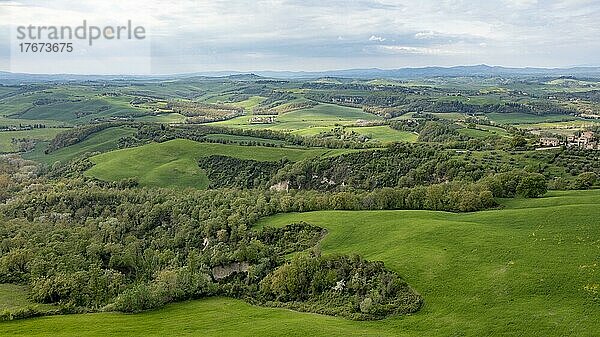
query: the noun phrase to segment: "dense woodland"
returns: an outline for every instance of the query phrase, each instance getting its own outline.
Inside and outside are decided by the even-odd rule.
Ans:
[[[306,225],[297,225],[281,230],[254,231],[252,226],[259,218],[281,212],[339,209],[424,209],[458,211],[472,211],[496,206],[493,196],[539,196],[545,192],[545,179],[529,174],[508,174],[491,177],[478,184],[448,183],[397,189],[386,188],[363,192],[324,192],[305,190],[290,192],[271,192],[261,189],[172,190],[128,187],[127,183],[104,183],[78,178],[50,181],[34,172],[22,177],[5,162],[3,176],[7,202],[1,209],[4,216],[0,264],[0,282],[29,284],[32,298],[42,303],[58,303],[75,311],[82,310],[114,309],[128,311],[146,310],[171,301],[217,294],[231,295],[270,305],[288,305],[292,308],[339,314],[358,318],[379,317],[398,312],[409,312],[417,309],[421,300],[396,276],[378,266],[352,258],[315,260],[316,265],[304,265],[301,259],[282,269],[282,255],[313,246],[323,234],[322,229]],[[367,267],[363,288],[349,284],[340,291],[319,291],[341,281],[348,282],[347,273],[365,263]],[[331,263],[339,266],[336,274],[315,275],[303,280],[286,277],[295,268],[308,268],[314,272]],[[241,264],[247,266],[242,274],[216,280],[213,268],[226,268]],[[389,279],[391,289],[381,290],[364,288],[379,278]],[[328,297],[345,307],[338,313],[325,305]],[[303,287],[317,287],[307,295]],[[297,275],[306,277],[307,273],[301,272]],[[210,158],[219,161],[224,158]]]

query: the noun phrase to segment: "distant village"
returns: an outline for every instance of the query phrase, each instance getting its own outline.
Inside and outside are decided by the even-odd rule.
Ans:
[[[600,142],[598,138],[592,131],[585,131],[578,134],[573,135],[569,136],[565,139],[560,139],[556,137],[542,137],[539,141],[539,145],[543,147],[554,147],[565,146],[568,148],[578,148],[590,150],[600,150]]]

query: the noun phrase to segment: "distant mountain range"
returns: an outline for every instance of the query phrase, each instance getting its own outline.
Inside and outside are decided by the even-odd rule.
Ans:
[[[370,69],[354,69],[333,71],[317,72],[256,72],[257,75],[272,77],[294,78],[339,77],[362,78],[409,78],[432,77],[484,76],[512,76],[521,75],[554,76],[600,76],[600,67],[547,68],[513,68],[497,66],[479,65],[472,66],[436,67],[385,69],[372,68]]]
[[[600,67],[545,68],[516,68],[482,65],[475,65],[471,66],[433,67],[386,69],[373,68],[365,69],[353,69],[311,72],[299,71],[265,71],[247,72],[229,71],[201,72],[166,75],[93,75],[59,74],[33,74],[0,72],[0,84],[58,81],[62,82],[69,81],[135,80],[159,80],[179,78],[204,77],[229,77],[233,79],[246,80],[265,78],[288,79],[306,79],[326,77],[356,78],[365,79],[387,78],[406,79],[416,78],[441,77],[479,76],[483,77],[504,76],[567,76],[590,77],[600,77]]]

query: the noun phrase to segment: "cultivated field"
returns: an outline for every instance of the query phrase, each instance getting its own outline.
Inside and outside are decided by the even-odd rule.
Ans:
[[[330,104],[320,104],[314,107],[294,111],[277,116],[277,122],[272,124],[250,124],[249,120],[253,116],[246,116],[238,117],[227,121],[214,123],[212,124],[232,127],[247,128],[261,128],[290,131],[310,128],[315,127],[332,127],[338,125],[346,125],[355,123],[359,119],[372,121],[375,120],[380,120],[380,118],[372,114],[366,113],[360,109]]]

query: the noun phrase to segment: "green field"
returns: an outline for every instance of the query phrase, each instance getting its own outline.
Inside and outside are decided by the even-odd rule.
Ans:
[[[525,124],[532,123],[553,122],[557,122],[574,120],[578,119],[576,117],[568,115],[548,115],[540,116],[531,114],[519,113],[489,113],[484,115],[489,118],[489,120],[502,124]]]
[[[526,124],[518,124],[514,126],[524,129],[575,129],[580,130],[587,127],[591,127],[599,125],[600,121],[592,120],[572,120],[574,121],[552,122],[545,122]]]
[[[417,142],[418,135],[414,133],[406,131],[401,131],[393,129],[388,126],[371,126],[367,127],[348,127],[344,129],[348,131],[353,131],[362,135],[368,136],[370,138],[379,141],[383,143],[398,142]]]
[[[383,125],[381,126],[370,126],[358,127],[348,126],[343,128],[345,132],[353,131],[359,134],[364,135],[372,139],[383,143],[400,142],[415,142],[419,136],[414,133],[406,131],[401,131],[393,129],[388,126]],[[319,134],[319,133],[331,131],[335,128],[326,126],[321,127],[315,126],[304,129],[300,129],[292,131],[293,134],[304,136],[314,136]]]
[[[21,125],[43,124],[47,127],[67,127],[72,126],[72,123],[62,121],[44,120],[35,120],[15,118],[11,118],[3,116],[0,116],[0,126],[11,126],[16,127]]]
[[[39,106],[36,106],[19,115],[20,118],[49,120],[68,121],[86,122],[92,119],[113,116],[126,116],[138,114],[144,114],[145,110],[132,107],[129,103],[130,97],[95,97],[86,99],[79,101],[71,101]]]
[[[135,119],[138,121],[148,122],[163,123],[184,123],[186,119],[186,117],[178,113],[164,113],[162,114],[156,115],[152,115],[142,116]]]
[[[320,245],[323,253],[358,253],[371,260],[382,260],[390,268],[398,272],[424,297],[425,305],[421,311],[414,315],[369,322],[360,322],[325,316],[252,306],[238,300],[215,298],[170,305],[161,310],[133,315],[107,313],[48,317],[0,323],[2,331],[8,335],[49,336],[91,336],[102,335],[157,336],[167,335],[228,336],[542,336],[597,336],[600,331],[600,308],[599,303],[600,271],[597,266],[600,253],[600,225],[599,190],[587,191],[552,192],[546,197],[538,199],[514,199],[503,201],[504,209],[462,214],[427,211],[329,211],[278,215],[264,219],[259,225],[279,226],[302,220],[328,228],[329,232]]]
[[[9,97],[1,100],[0,115],[14,119],[22,119],[30,121],[36,121],[54,123],[58,121],[78,124],[98,118],[103,118],[115,116],[134,116],[147,114],[147,110],[130,105],[132,96],[122,95],[113,96],[109,95],[102,95],[102,90],[92,86],[71,85],[73,86],[58,86],[48,89],[29,92]]]
[[[349,150],[310,149],[306,150],[293,148],[255,147],[196,142],[191,140],[178,139],[160,143],[153,143],[138,147],[113,151],[95,156],[90,159],[96,165],[84,173],[88,176],[108,181],[120,180],[127,178],[136,178],[141,185],[166,187],[171,186],[204,188],[208,186],[209,181],[205,174],[199,167],[197,162],[199,158],[212,155],[221,155],[261,161],[275,161],[284,158],[295,161],[305,158],[323,155],[330,155],[347,152]]]
[[[315,107],[293,111],[280,115],[276,116],[277,122],[270,124],[250,124],[249,120],[253,116],[242,116],[226,121],[211,123],[218,125],[239,128],[246,128],[269,129],[285,131],[304,136],[313,136],[323,132],[329,131],[338,126],[346,126],[345,130],[352,131],[368,136],[373,139],[384,143],[405,141],[406,142],[413,142],[417,140],[417,135],[407,132],[394,130],[386,126],[353,127],[357,120],[377,121],[382,119],[375,115],[364,112],[360,109],[329,104],[320,104]]]
[[[209,134],[204,137],[210,140],[216,140],[232,142],[236,143],[245,142],[257,142],[262,144],[267,143],[271,144],[282,145],[286,142],[279,140],[274,140],[270,139],[239,135],[221,134]]]
[[[90,136],[83,141],[67,147],[59,149],[48,154],[45,154],[44,151],[47,147],[47,143],[40,143],[34,150],[23,155],[24,158],[50,164],[59,161],[67,161],[88,152],[102,152],[117,148],[119,138],[127,136],[131,136],[135,133],[135,129],[123,127],[112,127],[96,133]]]
[[[15,152],[19,151],[18,146],[11,140],[16,139],[31,139],[39,141],[48,141],[52,139],[59,133],[67,129],[63,128],[42,128],[38,129],[27,130],[13,131],[0,131],[0,152]]]
[[[211,124],[225,126],[241,128],[253,128],[291,131],[316,127],[332,127],[338,125],[347,125],[355,123],[358,120],[380,120],[381,118],[375,115],[363,112],[361,109],[341,106],[330,104],[320,104],[315,107],[293,111],[277,116],[277,122],[272,124],[250,124],[249,121],[252,116],[243,116],[220,122],[211,123]]]
[[[203,300],[193,301],[169,305],[160,310],[139,314],[102,313],[98,314],[55,316],[29,319],[20,321],[0,322],[0,334],[14,336],[141,336],[260,336],[367,336],[390,335],[390,330],[382,326],[380,322],[361,322],[307,313],[300,313],[283,309],[265,308],[250,305],[242,301],[225,298],[211,298]]]
[[[229,104],[234,106],[243,108],[246,112],[251,112],[253,108],[257,106],[266,99],[266,98],[259,96],[253,96],[245,100],[233,103],[229,103]]]

